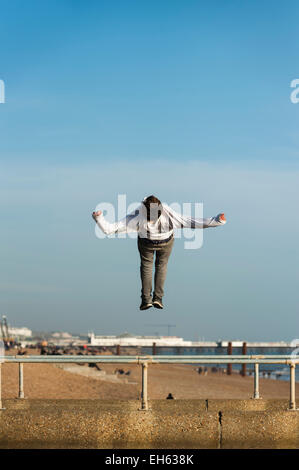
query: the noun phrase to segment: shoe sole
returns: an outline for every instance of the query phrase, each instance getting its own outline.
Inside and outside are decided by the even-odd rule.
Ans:
[[[140,310],[146,310],[152,307],[153,305],[154,304],[149,304],[143,307],[140,307]]]
[[[158,302],[153,302],[153,306],[156,308],[161,309],[163,309],[163,305]]]

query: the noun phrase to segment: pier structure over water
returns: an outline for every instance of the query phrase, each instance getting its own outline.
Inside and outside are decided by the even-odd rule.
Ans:
[[[189,341],[177,336],[142,336],[126,334],[116,336],[114,335],[106,336],[108,335],[96,335],[90,332],[88,336],[89,340],[89,346],[114,347],[118,345],[126,347],[152,347],[154,343],[157,347],[184,348],[227,348],[230,342],[233,347],[243,347],[244,341],[239,340],[227,341],[229,340],[209,341]],[[294,347],[293,344],[285,342],[246,342],[247,348],[290,348]]]

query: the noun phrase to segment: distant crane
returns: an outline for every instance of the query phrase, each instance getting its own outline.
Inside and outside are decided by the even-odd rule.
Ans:
[[[1,321],[1,329],[2,337],[4,345],[7,345],[10,339],[9,336],[9,332],[8,328],[7,317],[4,315],[3,314]]]
[[[2,316],[1,325],[1,330],[3,341],[7,339],[9,335],[8,330],[8,328],[7,319],[5,315]]]
[[[170,336],[170,328],[175,328],[176,326],[177,325],[165,324],[148,324],[144,326],[149,327],[167,327],[168,331],[168,336]]]

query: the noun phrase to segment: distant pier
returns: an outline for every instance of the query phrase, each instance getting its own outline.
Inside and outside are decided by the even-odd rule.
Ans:
[[[230,342],[233,348],[243,348],[244,341],[239,340],[231,341],[226,340],[214,341],[187,341],[180,337],[174,336],[136,336],[130,335],[108,336],[97,336],[90,332],[88,346],[105,347],[115,347],[119,346],[128,347],[151,347],[153,346],[161,348],[177,348],[183,350],[180,348],[227,348]],[[294,348],[293,344],[285,342],[246,342],[247,348]]]

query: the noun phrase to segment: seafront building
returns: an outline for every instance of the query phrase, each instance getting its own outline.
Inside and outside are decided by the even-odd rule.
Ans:
[[[13,327],[9,326],[9,333],[12,337],[21,339],[30,338],[32,337],[32,330],[26,327]]]

